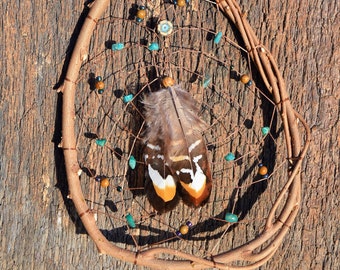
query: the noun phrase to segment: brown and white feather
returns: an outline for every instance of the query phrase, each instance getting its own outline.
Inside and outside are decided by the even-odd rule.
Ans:
[[[176,205],[180,195],[185,203],[196,207],[201,205],[207,201],[209,197],[211,189],[211,174],[208,159],[207,150],[202,133],[207,125],[198,117],[198,110],[192,96],[178,85],[149,94],[145,97],[143,102],[145,107],[145,116],[147,128],[144,138],[146,144],[144,156],[147,167],[146,183],[145,187],[147,191],[155,187],[157,191],[153,190],[147,192],[150,203],[160,212],[168,211]],[[172,179],[176,184],[176,193],[172,200],[168,194],[168,190],[172,195],[171,185]],[[163,187],[162,192],[157,187],[158,183],[166,183]],[[162,198],[165,198],[163,205],[159,205]],[[160,197],[157,202],[154,202],[156,196]],[[159,175],[154,173],[159,171]]]

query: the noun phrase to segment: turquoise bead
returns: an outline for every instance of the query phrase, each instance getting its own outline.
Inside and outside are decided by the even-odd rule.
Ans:
[[[158,51],[160,48],[158,43],[157,42],[153,42],[148,45],[148,49],[151,51]]]
[[[122,43],[114,43],[116,44],[112,44],[111,47],[112,51],[119,51],[123,49],[124,49],[125,45]]]
[[[211,77],[208,75],[206,75],[203,82],[203,88],[207,88],[209,85],[211,81]]]
[[[226,161],[233,161],[235,159],[235,155],[233,153],[229,153],[224,157]]]
[[[214,43],[217,44],[221,41],[222,36],[222,32],[218,32],[215,36],[214,39]]]
[[[129,212],[126,216],[126,220],[130,228],[136,228],[136,225],[134,219],[130,213]]]
[[[135,169],[136,165],[136,161],[135,157],[131,155],[128,162],[129,166],[131,169]]]
[[[106,144],[107,140],[105,139],[96,139],[96,143],[98,146],[102,146],[102,147]]]
[[[226,213],[225,218],[224,218],[227,222],[234,223],[238,222],[238,216],[234,214],[230,213]]]
[[[268,134],[270,130],[270,127],[262,127],[261,130],[263,136],[264,134],[264,136]]]
[[[102,77],[100,76],[98,76],[94,79],[97,81],[102,81]]]
[[[123,98],[123,102],[126,103],[130,102],[133,98],[133,94],[127,94],[129,95],[125,95]]]

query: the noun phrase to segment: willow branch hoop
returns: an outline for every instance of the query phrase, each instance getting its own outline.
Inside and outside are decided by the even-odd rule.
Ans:
[[[174,269],[202,269],[212,267],[223,269],[253,269],[262,265],[270,259],[279,247],[289,230],[297,215],[301,201],[301,165],[306,154],[311,138],[308,126],[299,113],[295,111],[290,101],[283,78],[276,63],[268,49],[259,41],[249,23],[235,0],[216,0],[216,4],[225,15],[237,28],[243,40],[244,45],[271,96],[271,100],[277,106],[282,122],[286,148],[289,163],[288,178],[277,195],[261,232],[257,237],[243,245],[210,257],[201,258],[181,251],[164,247],[152,247],[146,250],[135,252],[127,250],[117,246],[106,238],[98,227],[95,218],[84,197],[79,178],[80,168],[77,153],[77,136],[75,128],[76,115],[75,104],[78,77],[82,65],[88,58],[88,53],[91,37],[100,17],[104,14],[110,2],[109,0],[95,0],[91,5],[90,10],[85,20],[73,51],[64,83],[61,89],[63,96],[62,125],[62,139],[61,146],[63,150],[69,190],[69,197],[72,201],[87,232],[95,243],[100,253],[109,255],[118,259],[140,265],[148,266],[153,268]],[[159,258],[159,254],[174,255],[182,260],[168,260]],[[240,261],[245,262],[244,265],[235,265]],[[301,131],[301,124],[303,128],[303,135]]]

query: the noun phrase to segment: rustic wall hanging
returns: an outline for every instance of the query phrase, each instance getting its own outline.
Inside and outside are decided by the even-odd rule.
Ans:
[[[74,48],[63,86],[62,141],[60,145],[63,149],[70,196],[87,232],[96,244],[100,253],[139,265],[167,269],[207,268],[236,269],[251,269],[261,266],[273,256],[288,232],[299,210],[301,185],[300,170],[310,139],[309,127],[291,105],[284,81],[270,52],[261,44],[236,1],[232,0],[218,1],[141,1],[138,5],[126,0],[123,5],[130,5],[128,12],[117,1],[97,0],[89,4],[89,10]]]

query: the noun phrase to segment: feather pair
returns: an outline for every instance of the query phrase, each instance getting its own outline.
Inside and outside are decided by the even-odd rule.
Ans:
[[[207,150],[202,133],[207,126],[198,116],[198,110],[195,105],[195,101],[192,96],[178,85],[150,93],[145,97],[143,102],[145,107],[145,120],[147,125],[147,129],[144,138],[145,142],[144,159],[147,167],[146,172],[145,190],[148,198],[152,206],[160,213],[168,211],[172,209],[177,205],[181,198],[185,204],[196,207],[203,205],[208,199],[210,195],[212,185],[211,180],[211,173],[207,154]]]

